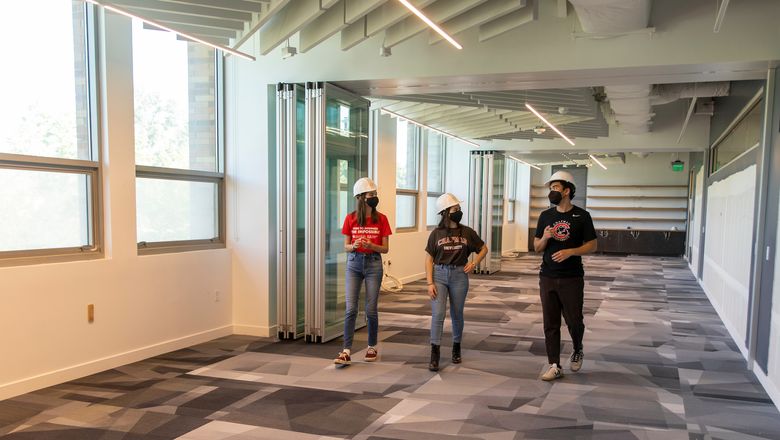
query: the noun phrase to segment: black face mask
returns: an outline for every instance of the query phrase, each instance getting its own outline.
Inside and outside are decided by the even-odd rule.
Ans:
[[[457,211],[455,212],[450,212],[449,215],[450,220],[454,222],[459,224],[462,219],[463,215],[463,211]]]
[[[548,199],[552,204],[557,205],[562,201],[563,196],[561,192],[557,191],[551,190],[548,195]]]
[[[366,204],[372,208],[372,209],[377,207],[379,203],[379,198],[377,197],[370,197],[365,199],[366,203]]]

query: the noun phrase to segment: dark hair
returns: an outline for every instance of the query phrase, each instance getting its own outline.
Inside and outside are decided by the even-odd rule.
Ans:
[[[443,210],[438,214],[442,217],[441,218],[437,226],[437,229],[448,229],[449,223],[448,224],[449,218],[449,211],[450,207]]]
[[[572,183],[560,180],[558,180],[550,182],[550,185],[557,182],[561,184],[564,188],[564,189],[568,188],[570,191],[570,200],[573,200],[575,196],[576,188],[574,184]]]
[[[366,209],[368,206],[366,202],[366,193],[362,193],[354,197],[357,199],[357,205],[356,210],[352,213],[356,216],[358,224],[361,226],[365,226],[366,222]],[[371,219],[374,224],[378,223],[379,221],[378,211],[376,209],[372,209],[371,215]]]

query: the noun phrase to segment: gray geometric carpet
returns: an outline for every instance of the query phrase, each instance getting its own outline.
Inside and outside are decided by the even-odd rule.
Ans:
[[[311,439],[334,438],[391,439],[780,439],[780,414],[747,367],[732,339],[681,259],[594,256],[586,259],[585,362],[582,370],[549,384],[538,380],[546,365],[538,289],[538,257],[526,256],[505,260],[502,272],[487,276],[473,276],[466,307],[462,365],[451,364],[449,318],[446,323],[442,351],[443,368],[437,373],[428,372],[430,309],[423,282],[407,285],[403,293],[381,295],[379,362],[362,363],[366,341],[365,328],[357,333],[352,366],[336,369],[331,361],[341,347],[341,339],[325,344],[307,344],[301,341],[277,342],[242,336],[231,336],[0,402],[0,435],[5,439]],[[564,328],[563,359],[572,349]]]

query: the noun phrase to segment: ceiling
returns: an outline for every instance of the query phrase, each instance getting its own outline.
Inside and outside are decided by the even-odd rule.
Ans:
[[[551,139],[558,136],[543,124],[541,120],[525,107],[526,102],[543,114],[553,124],[560,127],[568,136],[592,138],[608,136],[609,128],[603,115],[596,91],[588,87],[538,90],[516,90],[488,92],[470,92],[372,97],[373,107],[386,109],[412,120],[466,138],[483,140],[504,139]]]
[[[440,43],[443,39],[396,0],[98,0],[100,4],[117,7],[170,28],[222,46],[237,49],[255,34],[259,34],[258,55],[267,55],[275,49],[286,46],[291,38],[295,37],[298,52],[307,52],[338,33],[342,50],[347,50],[380,33],[384,33],[384,47],[391,48],[423,32],[428,33],[430,45]],[[440,24],[452,35],[477,27],[481,43],[539,18],[537,0],[409,0],[432,20]],[[567,11],[566,0],[555,0],[563,5],[563,17]]]

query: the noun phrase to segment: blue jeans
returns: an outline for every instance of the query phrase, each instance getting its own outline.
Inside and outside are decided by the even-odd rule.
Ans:
[[[434,265],[433,279],[437,290],[437,297],[431,301],[432,309],[431,334],[431,344],[441,345],[441,341],[448,297],[450,302],[450,314],[452,325],[453,343],[461,343],[464,324],[464,319],[463,315],[469,284],[468,274],[464,273],[464,266]]]
[[[353,341],[358,310],[358,301],[361,287],[364,280],[366,288],[366,315],[368,323],[368,345],[373,346],[377,345],[378,323],[378,314],[377,307],[380,287],[383,276],[383,268],[381,255],[377,253],[368,254],[356,252],[348,253],[346,273],[346,307],[344,327],[344,349],[351,349]]]

